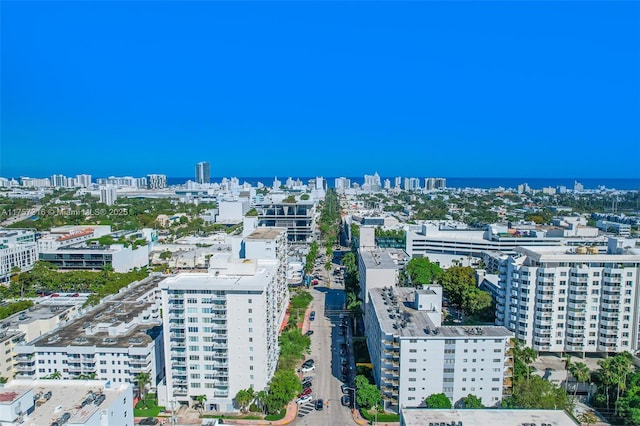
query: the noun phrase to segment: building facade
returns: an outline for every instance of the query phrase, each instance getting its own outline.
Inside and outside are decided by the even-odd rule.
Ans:
[[[422,290],[389,287],[370,290],[366,305],[365,330],[375,380],[382,393],[382,397],[392,409],[424,406],[424,399],[432,394],[443,393],[455,404],[471,393],[482,399],[484,405],[490,407],[498,405],[511,386],[512,362],[510,353],[512,333],[502,326],[442,326],[442,288],[438,286],[425,286]]]
[[[288,295],[286,287],[286,267],[282,270],[279,259],[235,259],[230,255],[216,255],[211,258],[209,273],[180,274],[166,279],[161,283],[163,312],[168,313],[164,317],[164,328],[167,332],[164,343],[167,356],[167,369],[166,384],[158,388],[160,401],[175,401],[192,405],[199,395],[207,395],[205,405],[208,410],[223,411],[235,411],[233,400],[239,390],[251,387],[256,391],[264,390],[276,370],[279,355],[278,336],[288,302]],[[249,252],[263,250],[259,248],[249,248]]]
[[[132,283],[128,289],[102,301],[98,307],[35,339],[15,347],[15,362],[16,378],[29,379],[40,379],[57,375],[62,379],[95,378],[113,383],[136,383],[135,377],[140,373],[149,373],[153,385],[164,376],[163,336],[160,315],[160,294],[157,286],[162,277],[152,277],[138,283]]]
[[[116,384],[107,381],[89,380],[68,381],[64,380],[12,380],[0,387],[0,424],[4,425],[41,426],[69,424],[75,426],[134,426],[132,385],[126,384]]]
[[[195,167],[195,179],[196,183],[201,184],[210,184],[210,162],[198,162]]]
[[[502,325],[515,332],[516,337],[537,351],[544,352],[607,352],[634,351],[639,348],[638,338],[640,299],[639,290],[640,253],[616,248],[616,239],[610,239],[608,253],[600,254],[598,249],[593,247],[523,247],[515,249],[516,253],[500,266],[497,299],[496,323]]]
[[[37,248],[35,240],[35,234],[32,230],[14,229],[0,229],[0,284],[7,284],[17,267],[22,272],[30,270],[37,259]]]
[[[307,201],[303,200],[291,202],[278,202],[265,200],[266,202],[256,206],[258,213],[258,222],[260,226],[287,228],[288,241],[292,242],[305,242],[310,240],[315,229],[315,205],[313,201]]]

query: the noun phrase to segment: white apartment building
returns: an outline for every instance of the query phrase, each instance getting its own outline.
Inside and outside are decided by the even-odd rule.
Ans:
[[[0,423],[4,426],[47,426],[55,424],[78,426],[134,426],[132,386],[124,383],[116,384],[107,381],[89,380],[12,380],[0,387]]]
[[[223,411],[234,411],[233,400],[239,390],[251,387],[256,391],[263,390],[274,374],[279,356],[278,335],[288,302],[288,294],[286,284],[286,266],[282,268],[279,252],[275,259],[235,259],[229,254],[214,255],[210,260],[210,269],[208,273],[178,274],[161,282],[164,329],[166,333],[164,344],[167,357],[166,384],[158,387],[160,404],[169,404],[174,401],[191,405],[199,395],[206,395],[207,399],[205,405],[208,410]],[[269,239],[268,230],[259,229],[253,233],[256,244],[252,248],[251,235],[247,238],[247,254],[269,251],[260,241]],[[283,230],[279,230],[273,242],[286,240]]]
[[[17,267],[23,272],[31,269],[34,263],[38,260],[37,255],[37,249],[35,241],[35,234],[32,230],[16,229],[0,229],[0,285],[8,283],[10,279],[12,269]]]
[[[516,254],[510,256],[500,267],[497,301],[496,323],[502,325],[515,332],[517,338],[537,351],[548,352],[606,352],[635,351],[639,348],[638,335],[640,302],[640,294],[638,290],[640,270],[640,250],[617,247],[618,240],[611,238],[607,254],[600,254],[596,247],[523,247],[515,249]]]
[[[363,247],[361,242],[361,248],[358,249],[358,267],[360,280],[359,282],[361,290],[360,297],[361,301],[366,301],[370,291],[375,288],[380,288],[388,286],[397,286],[400,273],[409,260],[409,256],[401,249],[369,247]]]
[[[0,377],[8,378],[12,378],[16,372],[15,369],[15,353],[14,348],[18,345],[23,344],[51,331],[61,323],[77,315],[79,307],[77,304],[62,302],[55,306],[43,304],[36,305],[26,310],[6,318],[0,322],[0,349],[4,355],[0,359]]]
[[[412,257],[426,257],[444,267],[448,267],[458,262],[466,265],[475,263],[482,255],[482,251],[499,251],[510,254],[514,252],[515,247],[524,246],[548,246],[596,244],[604,249],[607,241],[603,238],[598,238],[596,228],[583,226],[577,219],[567,218],[560,218],[554,226],[516,225],[513,229],[505,224],[493,224],[481,229],[475,228],[468,228],[465,224],[447,221],[431,221],[418,225],[410,225],[406,231],[406,252]]]
[[[149,373],[153,385],[164,376],[163,332],[161,326],[158,284],[163,277],[155,276],[130,285],[126,290],[103,300],[101,304],[94,309],[55,329],[31,341],[15,347],[15,362],[16,378],[40,379],[59,372],[62,379],[95,378],[113,383],[136,383],[135,378],[138,373]]]
[[[37,242],[38,252],[46,252],[55,250],[61,247],[64,247],[80,243],[112,233],[110,225],[67,225],[59,227],[51,228],[50,232],[41,234]]]
[[[100,187],[100,202],[109,205],[113,205],[117,199],[117,188],[112,185],[105,185]]]
[[[365,327],[368,347],[373,368],[373,374],[388,408],[424,406],[424,399],[432,394],[443,393],[455,404],[463,397],[472,394],[482,399],[484,405],[490,407],[499,405],[505,391],[511,387],[512,361],[509,351],[513,334],[502,326],[442,326],[442,286],[424,286],[424,289],[390,287],[370,289],[366,307]]]
[[[162,174],[149,174],[146,176],[147,184],[147,189],[161,189],[167,187],[167,179],[166,175]]]

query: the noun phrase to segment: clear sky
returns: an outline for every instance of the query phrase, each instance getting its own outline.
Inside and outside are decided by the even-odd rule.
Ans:
[[[134,1],[6,1],[1,1],[1,114],[0,177],[88,173],[95,176],[161,174],[192,177],[196,161],[210,161],[212,176],[356,176],[377,171],[380,175],[470,177],[639,177],[640,159],[640,1],[361,2],[357,1],[296,2]]]

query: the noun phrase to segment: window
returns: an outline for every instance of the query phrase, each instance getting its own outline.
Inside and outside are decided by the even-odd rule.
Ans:
[[[416,380],[416,378],[409,378],[408,381],[411,382],[415,382]]]
[[[252,303],[252,299],[250,297],[248,300],[249,305],[250,304]]]
[[[415,391],[416,388],[414,387],[409,387],[408,390],[411,391]]]
[[[411,368],[410,367],[409,372],[416,372],[416,368]]]
[[[413,363],[417,362],[417,359],[409,359],[409,362]]]
[[[410,349],[409,352],[412,353],[416,353],[417,351],[417,349]]]

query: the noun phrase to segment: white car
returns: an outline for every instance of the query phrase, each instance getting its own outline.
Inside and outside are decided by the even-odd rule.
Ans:
[[[299,405],[305,404],[312,401],[313,400],[313,396],[311,395],[307,395],[297,399],[296,402]]]
[[[304,373],[309,372],[315,370],[315,365],[310,365],[312,366],[306,366],[301,368],[301,371]]]

